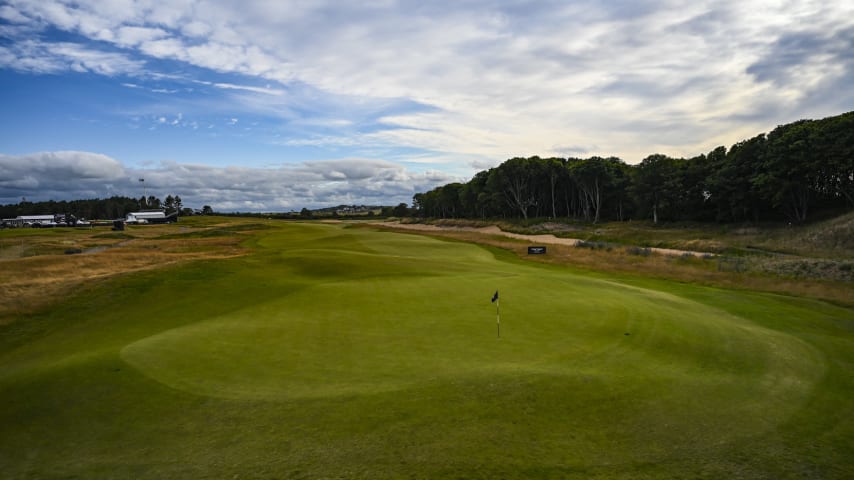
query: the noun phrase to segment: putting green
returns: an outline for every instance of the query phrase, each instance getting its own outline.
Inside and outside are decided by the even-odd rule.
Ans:
[[[168,386],[198,395],[227,398],[275,400],[374,394],[469,378],[548,375],[555,378],[595,380],[619,389],[621,383],[635,389],[640,378],[661,388],[640,389],[634,400],[655,410],[677,408],[686,423],[710,415],[698,397],[713,395],[728,408],[713,415],[717,424],[730,432],[770,428],[800,406],[824,371],[821,356],[805,342],[767,329],[717,309],[666,293],[588,278],[556,269],[502,262],[482,248],[419,237],[359,231],[340,234],[340,227],[323,227],[310,237],[279,252],[281,274],[305,279],[305,287],[278,292],[272,289],[266,302],[247,305],[226,314],[142,338],[122,349],[122,358],[149,377]],[[494,288],[502,293],[503,335],[498,339],[496,311],[489,301]]]
[[[845,478],[852,447],[852,380],[853,312],[817,302],[644,279],[620,279],[521,261],[508,253],[463,243],[337,225],[274,223],[251,238],[252,256],[118,278],[29,321],[43,326],[0,354],[0,393],[6,404],[0,415],[0,462],[11,477],[218,478],[240,476],[267,478],[642,478],[726,477],[781,478],[809,470],[818,478]],[[500,339],[491,295],[500,290]]]

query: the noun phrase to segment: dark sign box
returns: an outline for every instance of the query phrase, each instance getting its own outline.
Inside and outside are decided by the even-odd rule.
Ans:
[[[546,254],[546,247],[544,246],[529,246],[528,249],[528,253],[529,255],[534,254]]]

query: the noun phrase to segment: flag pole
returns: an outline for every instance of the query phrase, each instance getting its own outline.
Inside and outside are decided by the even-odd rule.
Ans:
[[[497,290],[496,290],[491,300],[491,302],[496,304],[497,326],[497,338],[500,338],[500,319],[499,298],[499,294]]]

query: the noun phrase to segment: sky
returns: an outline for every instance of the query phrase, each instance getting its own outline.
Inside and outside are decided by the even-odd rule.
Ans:
[[[803,118],[822,118],[854,110],[854,1],[687,0],[442,1],[214,0],[0,0],[0,204],[48,200],[179,195],[186,207],[212,206],[216,211],[277,212],[349,204],[392,205],[411,202],[412,195],[453,181],[467,181],[476,173],[516,156],[567,157],[616,156],[633,165],[652,153],[690,158]]]

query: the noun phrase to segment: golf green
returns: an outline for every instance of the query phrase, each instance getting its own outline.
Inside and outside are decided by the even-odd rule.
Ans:
[[[244,257],[137,274],[106,282],[2,332],[11,345],[0,351],[0,467],[13,478],[48,477],[78,478],[440,478],[845,478],[851,473],[854,443],[852,360],[854,356],[854,315],[851,310],[814,301],[637,278],[615,278],[518,260],[509,253],[469,244],[332,224],[271,223],[248,241],[254,253]],[[489,302],[497,289],[499,302]]]

